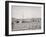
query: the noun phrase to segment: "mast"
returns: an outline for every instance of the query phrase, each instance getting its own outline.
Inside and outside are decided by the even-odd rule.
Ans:
[[[24,13],[23,11],[20,22],[21,24],[24,18]]]

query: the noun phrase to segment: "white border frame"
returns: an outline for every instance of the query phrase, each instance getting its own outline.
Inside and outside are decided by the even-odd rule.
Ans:
[[[42,3],[41,5],[39,4],[31,4],[19,3],[9,3],[9,35],[14,34],[21,34],[32,33],[40,33],[44,32],[43,29],[44,31],[43,26],[44,28],[43,22],[44,24],[43,20],[44,22],[43,18],[44,20],[43,15],[43,11],[44,13],[43,8],[44,10]],[[11,5],[23,6],[31,6],[42,7],[41,10],[41,19],[42,17],[41,26],[41,30],[31,30],[19,31],[12,31],[11,19]]]

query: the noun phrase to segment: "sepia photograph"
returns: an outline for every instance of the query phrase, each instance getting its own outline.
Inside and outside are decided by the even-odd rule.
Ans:
[[[44,25],[45,27],[44,22],[44,3],[35,3],[31,2],[33,3],[29,2],[31,3],[27,2],[15,2],[17,1],[13,2],[9,1],[11,2],[6,2],[7,7],[6,5],[7,8],[8,6],[7,10],[9,11],[5,11],[9,13],[9,24],[6,26],[8,26],[7,30],[8,28],[8,34],[6,33],[7,35],[11,35],[14,34],[12,35],[21,34],[36,34],[34,33],[38,34],[42,33],[40,34],[44,33]],[[7,31],[6,30],[6,32],[7,32]]]

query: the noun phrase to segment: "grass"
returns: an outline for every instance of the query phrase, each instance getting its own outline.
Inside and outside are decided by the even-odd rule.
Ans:
[[[32,19],[35,20],[33,23],[33,21],[31,23],[31,21],[27,23],[16,23],[15,19],[14,22],[12,25],[12,31],[16,31],[25,30],[32,30],[41,29],[41,21],[42,20],[38,21],[37,22],[36,19]],[[37,19],[38,20],[40,19]]]

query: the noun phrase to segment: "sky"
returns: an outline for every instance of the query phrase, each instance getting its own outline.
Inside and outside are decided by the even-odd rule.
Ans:
[[[40,18],[41,16],[41,7],[37,7],[31,6],[20,6],[12,5],[11,8],[11,16],[14,18],[20,18],[18,19],[27,18]]]

